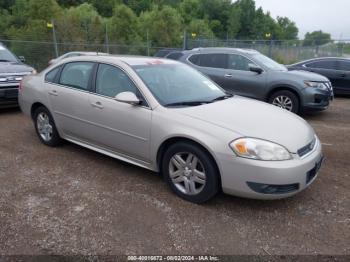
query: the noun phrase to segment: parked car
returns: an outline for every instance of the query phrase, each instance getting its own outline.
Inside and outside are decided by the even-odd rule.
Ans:
[[[20,82],[24,76],[34,73],[36,73],[35,69],[25,64],[15,55],[4,46],[0,42],[0,108],[11,107],[18,106],[18,89]],[[23,56],[21,60],[24,60]]]
[[[62,55],[54,59],[52,59],[49,61],[49,65],[55,64],[63,59],[71,57],[79,56],[96,55],[109,55],[108,53],[96,52],[84,52],[77,51],[73,52],[69,52]]]
[[[302,70],[317,73],[326,77],[331,81],[335,94],[350,94],[350,59],[340,58],[325,57],[323,58],[317,58],[304,61],[288,66],[287,66],[289,70]]]
[[[296,115],[265,103],[238,96],[227,95],[217,84],[187,65],[173,60],[138,57],[87,56],[67,59],[45,70],[37,75],[28,77],[23,80],[19,100],[22,111],[33,119],[36,131],[41,142],[49,146],[57,146],[63,139],[116,158],[163,174],[171,189],[179,196],[189,201],[200,203],[210,199],[221,189],[226,193],[245,197],[261,199],[273,199],[291,196],[303,190],[313,182],[322,162],[321,144],[312,128],[302,119]]]
[[[312,110],[326,110],[333,98],[332,87],[328,79],[320,75],[303,71],[288,71],[286,67],[282,65],[254,50],[250,50],[229,48],[198,48],[187,51],[182,51],[183,55],[176,59],[192,66],[209,77],[223,88],[230,93],[252,98],[267,102],[295,113],[300,113]]]

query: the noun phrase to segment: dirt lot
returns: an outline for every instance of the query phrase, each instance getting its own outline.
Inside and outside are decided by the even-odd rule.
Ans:
[[[157,174],[127,164],[69,143],[54,149],[42,145],[37,138],[30,120],[16,110],[0,110],[0,254],[97,254],[101,255],[120,254],[286,254],[350,254],[350,98],[338,98],[327,112],[305,116],[317,132],[324,146],[324,153],[327,159],[317,180],[309,189],[290,199],[266,202],[221,195],[205,205],[197,205],[186,202],[174,196]]]

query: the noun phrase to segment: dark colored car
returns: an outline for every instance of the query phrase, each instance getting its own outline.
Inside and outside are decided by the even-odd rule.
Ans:
[[[293,112],[298,113],[314,110],[323,110],[327,109],[333,97],[332,87],[330,81],[325,77],[318,74],[302,71],[290,71],[284,66],[256,51],[252,50],[229,48],[199,48],[186,51],[181,51],[182,55],[176,59],[190,65],[208,76],[228,92],[234,94],[248,97],[264,101]]]
[[[336,58],[327,57],[323,58],[317,58],[300,62],[286,67],[290,70],[303,70],[320,74],[326,77],[331,81],[335,94],[350,94],[350,59],[342,58]]]
[[[25,76],[30,74],[35,73],[35,69],[25,64],[16,56],[12,53],[4,46],[0,42],[0,108],[2,108],[18,106],[18,90],[20,82],[23,78]]]

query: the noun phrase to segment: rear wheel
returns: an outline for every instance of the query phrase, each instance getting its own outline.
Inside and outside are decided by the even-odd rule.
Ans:
[[[35,110],[34,114],[34,118],[33,118],[36,131],[37,134],[41,142],[45,144],[46,145],[54,147],[54,146],[58,146],[62,141],[59,135],[52,117],[49,111],[44,107],[40,107]]]
[[[219,187],[219,175],[215,164],[207,152],[200,147],[194,144],[184,142],[180,142],[170,146],[164,155],[162,165],[162,171],[166,180],[172,191],[185,200],[196,203],[202,203],[214,197],[218,191]]]
[[[278,91],[272,94],[268,102],[276,106],[284,109],[294,113],[299,113],[300,107],[298,98],[295,94],[290,91],[286,90],[281,90],[283,91]]]

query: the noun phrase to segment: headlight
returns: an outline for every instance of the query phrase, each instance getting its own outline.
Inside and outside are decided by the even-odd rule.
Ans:
[[[322,82],[306,81],[304,81],[305,85],[308,87],[318,88],[323,90],[327,90],[328,89],[326,83]]]
[[[235,153],[240,157],[258,160],[273,161],[277,161],[288,160],[292,158],[291,154],[289,153],[287,149],[282,146],[268,141],[252,138],[240,138],[230,143],[230,146]]]

